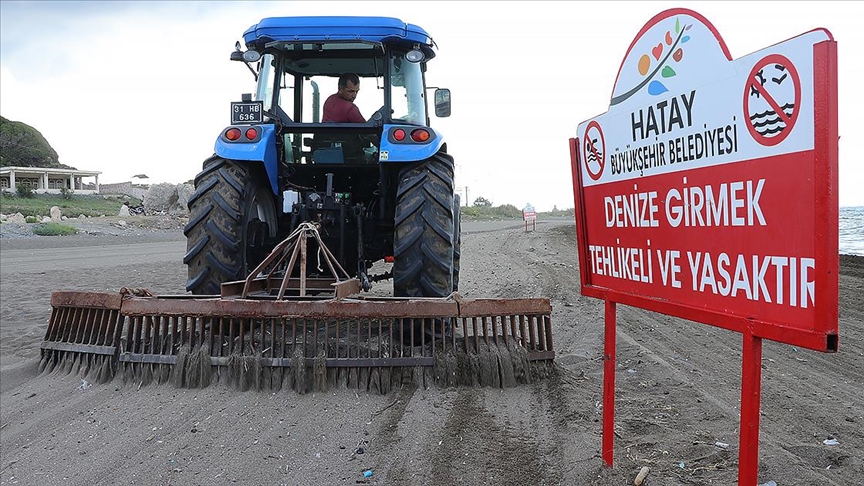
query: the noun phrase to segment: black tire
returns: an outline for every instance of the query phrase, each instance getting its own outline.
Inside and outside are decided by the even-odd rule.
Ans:
[[[400,173],[396,202],[395,217],[393,277],[395,297],[445,297],[453,293],[454,245],[454,230],[455,226],[453,185],[454,165],[452,157],[444,153],[439,153],[431,158],[407,168]],[[420,345],[423,319],[405,319],[402,323],[402,341],[406,344]],[[436,322],[436,334],[449,333],[449,322]],[[429,342],[431,328],[427,330],[426,342]],[[411,330],[415,339],[411,340]]]
[[[453,191],[453,180],[454,166],[452,157],[440,152],[431,158],[403,170],[400,175],[396,201],[395,220],[393,277],[394,281],[394,295],[398,297],[445,297],[453,291],[454,232]]]
[[[458,194],[454,194],[454,231],[453,235],[454,241],[454,250],[452,271],[453,279],[453,291],[455,292],[459,290],[459,286],[461,251],[461,196]]]
[[[188,271],[186,290],[196,295],[209,295],[220,294],[220,283],[245,279],[254,268],[268,254],[277,230],[276,211],[273,194],[268,179],[261,166],[254,162],[226,160],[214,155],[205,161],[203,169],[195,178],[195,191],[188,203],[190,218],[184,230],[187,240],[187,252],[184,258]]]

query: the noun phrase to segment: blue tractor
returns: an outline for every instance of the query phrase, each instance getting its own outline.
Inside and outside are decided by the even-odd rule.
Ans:
[[[231,123],[217,138],[214,155],[206,160],[195,180],[195,194],[189,199],[190,218],[185,230],[187,249],[184,261],[188,268],[187,290],[197,295],[219,294],[222,282],[242,280],[268,255],[272,248],[304,222],[317,222],[324,243],[345,270],[356,273],[365,291],[373,282],[392,278],[395,297],[444,297],[458,289],[460,249],[459,196],[454,194],[454,164],[442,135],[430,127],[430,111],[440,118],[450,115],[450,91],[434,88],[433,103],[428,100],[425,72],[437,46],[425,29],[389,17],[282,17],[264,19],[244,32],[245,51],[238,41],[230,59],[247,64],[257,82],[255,91],[231,103]],[[357,75],[363,89],[356,101],[367,105],[363,123],[341,123],[322,121],[322,98],[337,90],[338,77],[349,72]],[[331,276],[327,267],[316,262],[314,248],[307,264],[307,275]],[[373,263],[386,262],[380,274],[372,274]]]

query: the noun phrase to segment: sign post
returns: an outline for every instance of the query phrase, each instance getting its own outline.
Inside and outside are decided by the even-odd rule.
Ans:
[[[581,123],[570,143],[582,294],[605,300],[604,393],[602,458],[610,467],[613,460],[616,303],[621,303],[735,331],[742,334],[742,367],[739,484],[757,484],[762,345],[763,338],[823,352],[838,351],[839,282],[838,219],[837,44],[826,29],[816,29],[733,61],[719,33],[702,15],[687,9],[671,9],[654,16],[637,34],[624,58],[613,89],[608,112]]]
[[[537,220],[536,212],[534,208],[531,204],[527,204],[522,212],[523,216],[523,220],[525,223],[525,232],[527,233],[529,230],[529,222],[532,226],[532,231],[536,231],[536,218]]]

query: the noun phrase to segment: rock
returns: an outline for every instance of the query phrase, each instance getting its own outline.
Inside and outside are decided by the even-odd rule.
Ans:
[[[40,222],[43,223],[48,223],[52,222],[52,218],[51,218],[47,216],[43,216]]]
[[[12,223],[25,224],[26,222],[24,215],[19,212],[20,213],[15,213],[11,215],[8,215],[6,221],[10,223]]]
[[[186,183],[177,185],[178,204],[178,208],[184,212],[188,212],[188,202],[190,198],[194,192],[194,186],[191,184]]]
[[[61,220],[61,216],[62,216],[60,208],[57,206],[52,206],[50,210],[50,218],[52,222],[60,222]]]
[[[174,184],[163,183],[151,185],[147,193],[144,197],[143,203],[144,209],[147,214],[166,213],[177,205],[178,199],[177,188]]]
[[[634,485],[637,486],[641,486],[650,471],[650,467],[645,466],[643,467],[642,467],[637,475],[634,480]]]
[[[7,221],[7,215],[5,214],[0,213],[0,221]]]
[[[124,220],[118,220],[116,224],[121,227],[123,227],[127,226],[127,222]]]
[[[78,217],[78,219],[86,219],[87,217],[86,215],[82,214],[81,213]]]
[[[117,216],[125,217],[129,217],[130,215],[129,208],[126,204],[122,204],[119,211]]]
[[[63,221],[67,221],[69,219],[68,217],[64,215],[65,216],[61,216],[61,220]]]

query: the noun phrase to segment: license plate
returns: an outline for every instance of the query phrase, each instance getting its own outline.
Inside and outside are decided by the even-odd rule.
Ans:
[[[248,124],[263,123],[263,101],[253,101],[251,102],[231,102],[231,124]]]

